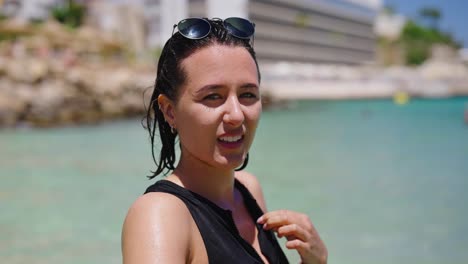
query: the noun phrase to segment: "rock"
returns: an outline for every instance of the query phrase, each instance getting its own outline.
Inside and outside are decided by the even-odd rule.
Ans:
[[[67,79],[67,73],[71,70],[69,69],[68,69],[62,60],[55,58],[49,60],[49,71],[51,75],[56,78],[63,78]]]
[[[144,112],[144,99],[141,93],[135,92],[131,93],[127,93],[122,96],[121,101],[121,106],[125,112],[126,115],[130,115],[142,113]]]
[[[457,56],[456,51],[452,48],[445,45],[434,45],[431,54],[431,58],[426,61],[419,69],[420,74],[426,79],[433,80],[455,80],[460,79],[468,81],[468,69],[463,63]]]
[[[6,74],[7,65],[8,65],[6,58],[0,56],[0,77],[5,74]]]
[[[20,60],[16,60],[12,59],[14,60],[10,60],[7,62],[7,66],[5,70],[7,76],[11,79],[15,81],[22,82],[27,82],[28,80],[26,75],[24,72],[25,63]]]
[[[15,82],[9,79],[0,79],[0,89],[8,93],[12,96],[18,100],[26,102],[30,102],[35,99],[36,91],[36,89],[29,84],[25,83],[21,83]]]
[[[27,72],[29,79],[30,82],[33,83],[37,82],[46,78],[48,74],[49,70],[48,66],[46,61],[32,58],[34,59],[27,60]]]
[[[108,97],[102,98],[104,99],[99,100],[99,104],[101,111],[105,116],[112,117],[121,116],[125,113],[123,108],[121,106],[120,102],[114,99]]]
[[[95,98],[87,96],[76,96],[65,101],[65,105],[60,110],[58,116],[58,122],[62,124],[71,124],[88,123],[93,123],[101,119],[102,115]]]
[[[123,45],[118,41],[114,39],[109,35],[99,31],[94,28],[87,26],[83,26],[77,29],[76,36],[76,41],[74,42],[74,46],[75,50],[83,52],[83,51],[87,52],[102,53],[108,55],[120,52],[124,49]]]
[[[421,95],[425,97],[430,97],[437,98],[448,97],[451,95],[451,91],[448,84],[446,82],[440,81],[427,81],[424,83],[419,84],[421,85],[425,88],[424,89],[420,89]]]
[[[49,41],[45,36],[37,35],[35,35],[30,37],[23,40],[24,43],[26,48],[32,52],[34,56],[42,59],[46,59],[52,55],[51,53],[51,49]]]
[[[57,22],[53,20],[48,20],[41,25],[38,29],[36,33],[45,37],[49,40],[50,45],[55,48],[59,48],[68,47],[73,41],[73,34],[63,26]]]
[[[63,78],[70,84],[74,86],[82,93],[88,95],[92,95],[96,94],[95,90],[96,86],[96,76],[101,72],[97,72],[82,66],[78,67],[74,67],[69,69],[69,70],[64,72]]]
[[[434,80],[442,80],[463,79],[468,80],[468,69],[465,65],[460,62],[439,61],[435,60],[429,60],[420,67],[419,71],[422,76],[427,79]]]
[[[128,64],[122,51],[127,50],[123,44],[95,29],[90,27],[82,27],[76,30],[71,30],[53,21],[48,21],[40,25],[34,26],[24,24],[6,23],[0,23],[0,32],[12,32],[17,36],[22,36],[14,41],[0,41],[0,95],[2,100],[0,107],[0,123],[14,124],[16,122],[26,121],[36,126],[48,126],[67,123],[95,122],[104,118],[111,118],[137,114],[142,112],[143,106],[143,97],[145,89],[153,87],[155,69],[147,70],[149,65]],[[147,99],[152,93],[147,93]]]
[[[31,105],[27,120],[31,122],[40,126],[48,126],[52,125],[59,119],[58,117],[60,112],[66,105],[65,103],[67,99],[72,98],[74,94],[73,89],[69,86],[62,80],[50,80],[42,83],[38,85],[34,100],[31,101]]]
[[[27,103],[24,101],[14,97],[11,94],[5,93],[0,89],[0,127],[5,127],[15,126],[18,122],[20,117],[25,111],[27,107]]]
[[[123,93],[127,90],[131,90],[133,85],[132,84],[132,72],[126,68],[114,69],[116,70],[108,69],[103,70],[100,74],[96,76],[94,87],[94,90],[97,95],[102,96],[117,98]]]
[[[28,83],[33,84],[31,83],[36,83],[43,79],[47,77],[49,71],[47,63],[43,60],[40,60],[33,58],[29,59],[23,60],[10,59],[7,63],[6,70],[6,75],[11,79],[15,81]]]
[[[0,34],[5,35],[15,36],[26,35],[32,34],[34,31],[33,27],[28,23],[25,21],[18,20],[14,19],[10,19],[8,20],[4,20],[0,22]]]

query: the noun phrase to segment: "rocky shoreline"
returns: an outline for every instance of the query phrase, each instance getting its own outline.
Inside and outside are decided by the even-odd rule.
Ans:
[[[127,58],[125,46],[87,27],[74,31],[68,31],[53,22],[47,22],[39,28],[32,28],[26,25],[0,25],[0,31],[26,36],[16,38],[12,41],[0,41],[0,127],[16,127],[21,126],[42,127],[99,122],[105,120],[136,116],[143,116],[151,91],[144,92],[153,87],[156,69],[153,62]],[[276,105],[288,100],[311,99],[341,99],[390,98],[396,93],[403,92],[411,96],[432,97],[468,96],[468,68],[459,62],[446,50],[435,51],[433,58],[418,68],[398,66],[384,68],[376,65],[361,66],[260,62],[260,68],[262,72],[262,88],[265,101],[268,105]]]
[[[68,31],[56,23],[49,22],[32,32],[31,25],[11,25],[7,27],[3,24],[0,28],[3,32],[7,29],[18,35],[23,32],[26,36],[10,41],[0,41],[0,127],[11,127],[22,126],[45,127],[70,124],[93,123],[105,120],[130,116],[139,115],[144,112],[143,96],[145,89],[152,87],[155,79],[155,69],[147,63],[140,63],[125,58],[125,47],[114,40],[107,40],[97,32],[89,28],[83,28],[76,31]]]
[[[262,87],[264,91],[273,101],[309,99],[330,99],[334,100],[347,99],[364,99],[391,98],[398,94],[404,93],[412,97],[437,98],[444,98],[458,96],[468,96],[468,67],[455,57],[453,53],[443,47],[435,47],[432,58],[419,67],[397,66],[384,67],[377,65],[363,65],[359,66],[341,65],[322,65],[291,63],[283,63],[267,64],[262,67]]]
[[[45,61],[25,61],[10,62],[5,70],[10,78],[0,78],[0,126],[15,126],[20,125],[46,127],[66,124],[89,123],[110,119],[136,115],[144,112],[143,95],[146,88],[151,88],[154,78],[154,71],[130,69],[125,67],[94,65],[83,65],[67,68],[66,73],[61,72],[62,67],[55,69]]]

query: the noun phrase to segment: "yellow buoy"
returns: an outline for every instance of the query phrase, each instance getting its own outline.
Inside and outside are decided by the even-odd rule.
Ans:
[[[396,105],[404,105],[408,103],[410,99],[410,97],[408,93],[401,91],[397,91],[393,96],[393,100]]]

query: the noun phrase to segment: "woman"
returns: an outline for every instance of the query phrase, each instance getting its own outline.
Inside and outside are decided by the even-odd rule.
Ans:
[[[168,41],[164,47],[158,64],[157,77],[147,117],[147,123],[151,138],[153,154],[157,167],[152,178],[166,171],[170,173],[166,178],[149,187],[144,195],[138,198],[130,208],[123,227],[122,241],[123,263],[288,263],[274,235],[287,238],[286,248],[298,250],[303,263],[327,263],[327,251],[307,215],[285,210],[267,212],[265,202],[259,182],[253,175],[235,168],[245,168],[248,161],[248,152],[253,140],[262,109],[259,86],[260,75],[254,51],[250,44],[254,31],[254,25],[247,20],[239,18],[217,19],[210,20],[193,18],[180,21],[177,27],[178,31]],[[162,144],[158,163],[154,157],[156,129]],[[180,155],[176,165],[175,138],[179,137]]]

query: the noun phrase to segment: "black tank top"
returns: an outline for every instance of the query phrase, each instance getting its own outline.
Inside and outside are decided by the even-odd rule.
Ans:
[[[262,259],[254,248],[246,241],[241,236],[234,222],[231,211],[223,209],[204,197],[194,192],[188,190],[170,181],[165,180],[161,180],[148,187],[145,193],[152,192],[161,192],[173,194],[184,202],[191,214],[199,230],[205,245],[209,261],[209,263],[221,263],[225,264],[236,263],[248,264],[252,263],[263,263]],[[288,263],[288,261],[279,245],[275,235],[272,231],[264,231],[261,225],[256,224],[258,232],[258,238],[262,254],[268,259],[269,263]],[[246,187],[236,180],[235,187],[242,195],[246,207],[254,222],[264,213]]]

